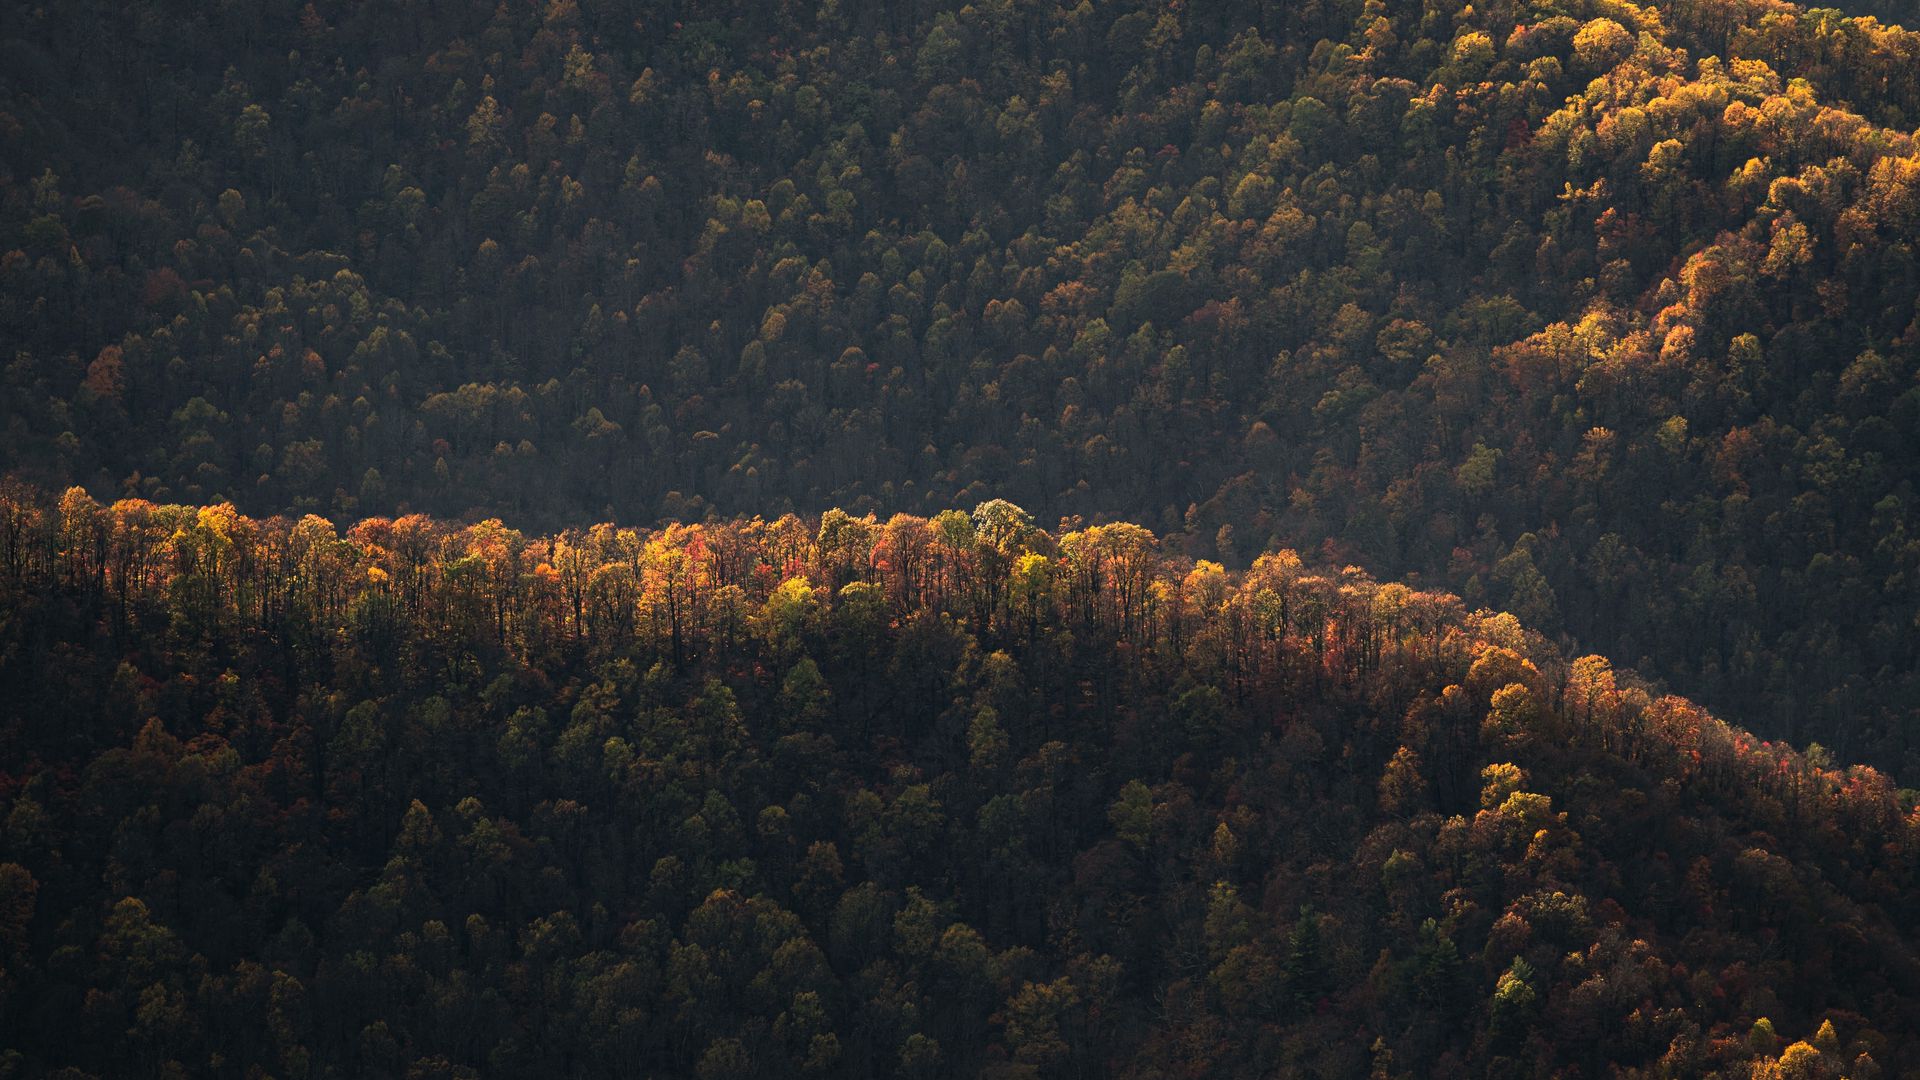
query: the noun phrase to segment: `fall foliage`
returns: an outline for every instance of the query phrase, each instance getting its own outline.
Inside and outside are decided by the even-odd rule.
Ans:
[[[1920,32],[1913,0],[1853,0],[1844,11],[1773,0],[970,0],[66,3],[0,10],[0,1078],[1123,1077],[1920,1077]]]
[[[1897,1075],[1920,1064],[1912,927],[1919,924],[1920,816],[1880,773],[1759,740],[1592,657],[1570,659],[1511,615],[1274,552],[1242,572],[1190,559],[1138,525],[1042,530],[1008,502],[926,518],[829,515],[527,535],[496,522],[367,518],[342,532],[326,521],[12,489],[0,501],[0,930],[0,1015],[22,1074],[273,1076],[762,1075],[1421,1075]]]
[[[1777,739],[1819,741],[1920,785],[1920,510],[1912,433],[1920,425],[1918,45],[1896,0],[1846,13],[1767,0],[1500,2],[1337,0],[1227,4],[615,4],[609,0],[201,9],[82,1],[13,11],[0,70],[0,467],[48,488],[275,513],[499,518],[542,529],[825,511],[923,515],[1004,497],[1045,520],[1139,521],[1188,554],[1238,568],[1281,546],[1433,584],[1628,665]]]

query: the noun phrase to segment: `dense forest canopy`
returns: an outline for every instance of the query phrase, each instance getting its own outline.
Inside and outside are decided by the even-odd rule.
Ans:
[[[7,1075],[276,1077],[757,1076],[1576,1076],[1883,1077],[1920,1070],[1920,815],[1878,773],[1761,742],[1588,656],[1572,660],[1514,618],[1277,551],[1234,573],[1128,523],[1050,534],[1009,503],[885,521],[845,514],[526,536],[496,520],[249,518],[231,508],[96,502],[76,487],[56,502],[17,488],[0,492],[0,800],[0,1005]]]
[[[1920,1078],[1920,44],[1913,0],[1808,8],[1778,0],[977,0],[437,0],[0,3],[0,1078],[902,1077]]]
[[[823,510],[927,513],[1004,496],[1050,522],[1139,520],[1186,553],[1239,568],[1283,545],[1443,587],[1626,663],[1775,737],[1820,742],[1920,782],[1920,446],[1920,266],[1920,36],[1875,18],[1766,0],[1162,3],[615,3],[200,4],[7,3],[0,62],[0,464],[39,485],[276,513],[496,515],[533,528]]]

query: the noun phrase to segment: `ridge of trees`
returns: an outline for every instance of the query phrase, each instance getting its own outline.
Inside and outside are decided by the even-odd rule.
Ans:
[[[24,1075],[520,1076],[645,1071],[715,1078],[787,1073],[865,1076],[1214,1075],[1897,1075],[1920,1066],[1919,812],[1877,771],[1756,739],[1589,656],[1571,660],[1511,615],[1274,551],[1233,572],[1127,523],[1045,529],[1001,499],[927,518],[828,514],[525,535],[495,520],[251,518],[226,505],[100,504],[76,487],[56,500],[14,485],[0,496],[0,981],[8,1068]]]
[[[1920,36],[1873,18],[1762,0],[1495,2],[1348,0],[1177,8],[1135,0],[1091,4],[627,4],[557,0],[351,9],[75,3],[14,10],[0,71],[0,443],[6,467],[43,486],[279,512],[504,516],[548,529],[584,520],[690,520],[838,506],[890,516],[1005,496],[1047,517],[1140,521],[1194,555],[1236,566],[1277,545],[1433,583],[1630,664],[1774,737],[1821,741],[1920,782],[1920,528],[1911,431],[1920,426],[1919,219]]]

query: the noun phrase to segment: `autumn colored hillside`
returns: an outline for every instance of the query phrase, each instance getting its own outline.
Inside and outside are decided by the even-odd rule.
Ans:
[[[1920,443],[1920,267],[1920,44],[1895,0],[1813,12],[1776,0],[1424,0],[729,3],[714,0],[199,4],[6,3],[0,23],[0,470],[56,490],[78,482],[98,497],[233,503],[254,514],[502,516],[541,529],[848,509],[888,517],[1007,497],[1045,520],[1141,521],[1185,554],[1239,568],[1282,546],[1446,589],[1636,668],[1774,738],[1823,744],[1920,785]]]
[[[1275,551],[1234,573],[1128,523],[1046,532],[1010,503],[884,521],[845,514],[526,535],[495,520],[250,518],[225,505],[98,504],[77,488],[54,500],[14,487],[0,502],[0,1023],[7,1075],[272,1077],[759,1076],[1905,1076],[1920,1070],[1920,817],[1878,773],[1762,742],[1589,657],[1570,660],[1511,616]]]

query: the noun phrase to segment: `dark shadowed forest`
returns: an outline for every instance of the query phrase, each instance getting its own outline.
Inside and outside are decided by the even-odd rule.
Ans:
[[[13,9],[0,66],[0,334],[8,345],[0,409],[9,464],[39,485],[272,512],[494,514],[531,528],[825,510],[928,513],[1004,496],[1041,519],[1136,520],[1196,555],[1239,567],[1277,544],[1432,582],[1655,676],[1773,736],[1821,743],[1920,781],[1920,456],[1920,266],[1920,36],[1861,18],[1758,0],[1431,3],[1092,4],[375,3],[77,3]]]
[[[880,523],[847,515],[530,537],[490,521],[460,528],[420,516],[332,525],[128,500],[105,508],[74,490],[54,508],[0,503],[0,694],[19,708],[0,751],[22,771],[6,778],[0,892],[0,985],[16,1071],[64,1064],[100,1076],[1276,1076],[1899,1076],[1920,1065],[1918,815],[1875,773],[1758,741],[1677,698],[1657,697],[1598,657],[1567,658],[1508,614],[1468,613],[1458,599],[1268,553],[1243,574],[1174,554],[1146,528],[1121,523],[1050,535],[1008,503]]]
[[[0,3],[0,1077],[603,1077],[1920,1077],[1920,32],[1913,0],[1808,9],[1779,0],[976,0],[434,0]]]

